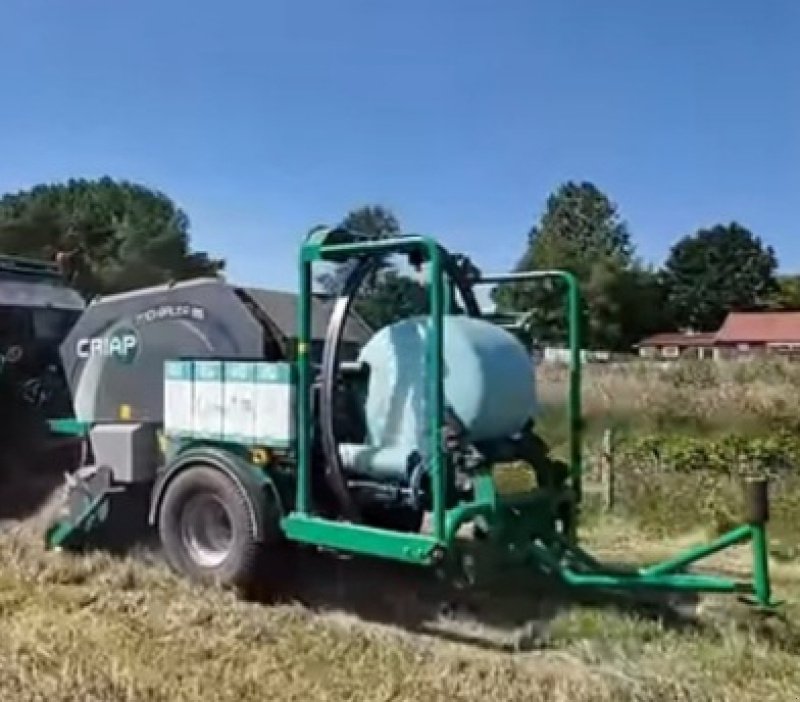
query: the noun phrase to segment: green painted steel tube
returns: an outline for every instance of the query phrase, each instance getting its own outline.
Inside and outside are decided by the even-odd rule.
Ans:
[[[51,432],[58,434],[76,437],[87,437],[91,428],[91,423],[71,418],[48,419],[48,426]]]
[[[298,328],[296,344],[296,357],[298,376],[296,427],[298,462],[296,504],[296,510],[302,514],[309,514],[311,507],[311,426],[312,421],[310,403],[311,376],[310,357],[311,329],[311,263],[307,260],[304,249],[301,253],[299,273]]]
[[[281,522],[282,528],[289,539],[314,545],[366,555],[375,556],[418,565],[428,565],[432,562],[439,543],[432,537],[422,534],[394,532],[388,530],[295,514],[284,518]]]
[[[308,401],[308,390],[310,386],[310,369],[307,349],[310,338],[310,308],[311,288],[309,264],[311,260],[326,260],[349,256],[388,252],[407,253],[418,250],[426,255],[429,265],[430,332],[426,349],[426,376],[428,380],[428,431],[429,455],[433,492],[433,516],[434,538],[442,542],[446,535],[446,496],[447,478],[441,437],[444,418],[443,351],[444,344],[443,321],[444,308],[443,259],[448,255],[432,238],[414,235],[387,239],[331,244],[308,243],[301,253],[298,358],[301,401],[298,405],[298,427],[300,478],[298,485],[298,511],[305,512],[309,502],[310,450],[309,428],[311,419]]]
[[[559,270],[537,270],[505,274],[482,276],[475,284],[488,284],[522,282],[545,278],[555,278],[563,280],[567,284],[568,296],[567,312],[568,322],[568,339],[570,351],[570,378],[568,392],[568,411],[571,483],[577,502],[582,499],[582,435],[583,425],[581,401],[581,310],[580,294],[577,279],[571,272]]]
[[[753,533],[753,528],[749,525],[742,525],[731,530],[712,542],[708,544],[692,548],[668,560],[640,570],[640,574],[645,577],[659,576],[674,572],[702,559],[749,539]]]
[[[750,526],[752,533],[753,565],[753,587],[756,598],[759,604],[764,607],[772,606],[772,599],[768,557],[769,559],[766,530],[763,524],[754,524]]]
[[[426,365],[426,375],[428,379],[429,405],[429,452],[433,481],[433,517],[434,537],[441,542],[446,538],[446,506],[447,478],[441,437],[444,418],[443,362],[444,348],[443,319],[444,308],[443,304],[442,251],[431,241],[428,248],[429,262],[429,282],[431,334],[428,339]]]
[[[480,516],[488,516],[492,515],[495,509],[495,505],[489,502],[483,501],[478,501],[465,504],[461,504],[449,511],[446,516],[446,537],[445,542],[450,543],[455,539],[458,531],[464,524]]]
[[[323,260],[333,259],[343,256],[355,256],[363,254],[390,252],[401,253],[408,253],[414,251],[423,251],[430,254],[433,249],[440,250],[440,246],[430,237],[415,235],[404,236],[392,238],[335,244],[324,244],[316,247],[317,251],[317,257]]]
[[[615,589],[652,589],[697,592],[740,593],[753,591],[750,585],[722,577],[690,574],[676,574],[644,575],[640,573],[627,574],[606,572],[594,573],[577,573],[565,567],[546,549],[536,544],[531,544],[531,551],[533,558],[546,566],[569,585],[575,587],[589,587]]]
[[[93,517],[108,498],[108,493],[104,492],[92,499],[87,506],[73,522],[67,519],[56,522],[47,532],[45,538],[46,548],[59,548],[65,546],[69,541],[71,537],[84,528],[85,524]]]
[[[578,574],[568,570],[563,570],[562,575],[568,584],[575,587],[592,587],[614,589],[633,589],[668,590],[692,592],[729,593],[747,593],[751,591],[750,585],[746,583],[741,583],[725,578],[714,576],[671,574],[647,577],[598,574]]]

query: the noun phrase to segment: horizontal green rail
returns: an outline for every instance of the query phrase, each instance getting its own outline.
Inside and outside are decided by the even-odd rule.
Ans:
[[[91,427],[91,423],[71,418],[63,418],[61,419],[53,419],[48,421],[49,428],[53,433],[71,436],[82,437],[88,436]]]
[[[651,589],[693,592],[728,593],[746,593],[754,595],[757,603],[764,608],[773,608],[778,604],[772,600],[768,563],[768,556],[766,530],[763,524],[744,524],[733,529],[707,544],[689,549],[674,557],[651,566],[631,570],[605,568],[596,560],[580,548],[564,544],[568,551],[586,570],[579,572],[567,566],[547,547],[536,543],[530,546],[530,556],[532,561],[563,580],[568,586],[616,589]],[[690,565],[748,540],[751,541],[753,558],[752,581],[745,582],[717,575],[693,574],[681,572]]]
[[[365,555],[385,558],[417,565],[428,565],[435,562],[435,553],[440,547],[439,542],[431,536],[397,532],[366,526],[305,515],[295,512],[285,517],[281,522],[282,530],[290,540],[327,548]]]

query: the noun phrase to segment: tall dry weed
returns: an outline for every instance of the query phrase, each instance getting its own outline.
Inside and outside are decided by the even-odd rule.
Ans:
[[[800,428],[800,363],[776,360],[717,362],[710,361],[682,362],[666,367],[640,362],[625,364],[586,366],[583,371],[582,395],[583,411],[591,430],[612,427],[623,429],[665,430],[682,428],[698,433],[738,430],[748,433]],[[545,414],[563,414],[568,376],[566,369],[556,366],[540,366],[537,373],[538,392]]]

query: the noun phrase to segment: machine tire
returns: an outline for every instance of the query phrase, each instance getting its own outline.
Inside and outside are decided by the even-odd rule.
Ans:
[[[194,580],[214,583],[227,587],[245,587],[253,583],[258,574],[263,546],[258,540],[254,527],[252,498],[223,472],[211,466],[201,465],[183,470],[167,485],[158,516],[158,533],[168,562],[175,571]],[[192,530],[210,528],[211,513],[201,511],[204,501],[208,507],[215,503],[223,511],[222,521],[226,523],[229,534],[227,551],[219,548],[213,557],[206,552],[205,563],[199,545],[192,542]],[[199,536],[194,532],[195,543]],[[201,514],[207,518],[201,521]]]

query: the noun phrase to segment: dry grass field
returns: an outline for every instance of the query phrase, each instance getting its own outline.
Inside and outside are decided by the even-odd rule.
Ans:
[[[727,431],[754,434],[785,428],[795,430],[800,429],[800,395],[796,390],[800,383],[800,362],[771,361],[714,363],[710,362],[684,362],[666,367],[636,362],[620,365],[595,365],[585,369],[583,380],[583,408],[590,430],[611,426],[630,431],[681,431],[696,434],[710,434]],[[566,371],[559,366],[541,366],[537,378],[539,394],[543,405],[559,407],[566,397]]]
[[[775,594],[788,601],[781,617],[763,617],[730,598],[703,598],[695,602],[642,602],[604,597],[580,601],[543,584],[495,597],[474,595],[471,619],[464,615],[457,624],[441,626],[441,590],[421,574],[377,563],[335,560],[309,555],[279,563],[291,575],[284,590],[268,601],[248,602],[222,591],[193,586],[173,576],[156,557],[144,551],[116,558],[107,554],[73,555],[43,552],[37,519],[7,524],[0,539],[0,700],[59,702],[313,700],[552,700],[558,702],[614,702],[663,700],[752,702],[800,701],[800,561],[790,548],[800,531],[794,524],[794,482],[789,476],[776,496],[776,529],[781,536],[772,560]],[[757,372],[739,368],[691,369],[660,373],[595,369],[587,377],[585,402],[590,421],[589,444],[609,421],[622,432],[685,433],[704,438],[732,431],[756,438],[790,428],[798,403],[793,368]],[[647,474],[656,499],[647,502],[644,520],[634,504],[647,493],[635,486],[639,474],[623,466],[620,510],[610,515],[590,509],[582,531],[585,543],[604,558],[651,561],[709,535],[718,525],[686,511],[701,483],[690,483],[704,472]],[[558,443],[561,416],[553,407],[563,392],[563,378],[556,370],[542,373],[541,392],[552,408],[542,427]],[[718,555],[708,566],[743,575],[749,570],[747,549]],[[680,526],[665,532],[663,525],[670,522]]]

